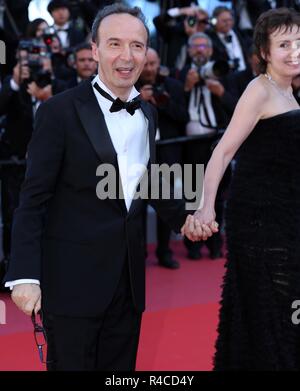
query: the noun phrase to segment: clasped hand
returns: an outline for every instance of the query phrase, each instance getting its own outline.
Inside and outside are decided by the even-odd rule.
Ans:
[[[195,212],[194,215],[188,215],[184,224],[181,229],[181,234],[186,236],[189,240],[193,241],[206,240],[210,237],[215,233],[218,232],[218,224],[215,220],[215,212],[201,209]]]

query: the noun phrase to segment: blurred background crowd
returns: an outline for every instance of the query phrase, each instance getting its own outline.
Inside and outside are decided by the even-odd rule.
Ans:
[[[249,82],[259,74],[257,57],[252,46],[253,29],[258,16],[268,9],[285,6],[300,10],[300,0],[239,0],[225,1],[149,0],[145,1],[123,1],[128,4],[140,6],[148,18],[151,35],[151,47],[148,51],[146,65],[136,86],[143,99],[157,107],[158,114],[157,149],[158,163],[173,164],[207,164],[213,149],[229,122],[237,102]],[[20,188],[24,178],[27,146],[31,138],[35,113],[39,105],[54,95],[76,86],[97,73],[97,65],[92,56],[90,31],[93,19],[100,8],[117,1],[103,0],[0,0],[0,38],[6,44],[6,63],[0,65],[0,161],[2,240],[2,260],[0,264],[3,273],[9,261],[10,251],[10,236],[14,210],[18,206]],[[216,202],[218,220],[222,227],[221,233],[213,236],[205,243],[211,259],[222,258],[223,242],[226,226],[222,218],[226,202],[226,194],[234,164],[226,172]],[[156,232],[157,240],[156,255],[161,266],[174,269],[181,267],[170,249],[171,230],[158,218]],[[201,260],[203,243],[194,243],[184,238],[188,259]],[[295,98],[300,102],[300,76],[293,80]],[[175,176],[172,180],[175,188],[183,185]],[[194,189],[196,181],[196,169],[193,173]]]

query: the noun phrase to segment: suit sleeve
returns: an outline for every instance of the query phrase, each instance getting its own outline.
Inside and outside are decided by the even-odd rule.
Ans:
[[[149,198],[149,204],[155,209],[158,214],[170,227],[172,229],[177,233],[179,233],[182,226],[185,222],[186,218],[188,214],[193,214],[193,211],[186,210],[186,204],[184,199],[174,199],[174,190],[172,186],[170,186],[170,197],[166,198],[161,197],[157,199]],[[153,106],[152,108],[154,119],[155,126],[157,129],[157,111]],[[164,185],[169,186],[169,183],[165,183],[165,181],[163,178],[159,180],[159,188],[161,189]],[[150,174],[149,186],[153,185],[153,181]],[[148,140],[151,142],[156,142],[153,140]],[[151,189],[149,189],[149,194],[151,194]]]
[[[51,100],[41,105],[36,114],[33,136],[28,148],[27,165],[25,179],[21,190],[19,206],[15,212],[12,231],[12,243],[11,258],[9,264],[8,272],[5,277],[5,281],[10,281],[27,278],[40,280],[41,272],[41,246],[44,223],[47,211],[47,206],[55,191],[56,183],[60,170],[63,158],[64,144],[64,136],[57,108]]]

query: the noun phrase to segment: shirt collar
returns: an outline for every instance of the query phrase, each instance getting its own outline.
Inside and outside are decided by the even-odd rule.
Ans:
[[[235,35],[233,30],[231,29],[228,33],[224,34],[225,33],[218,33],[218,36],[222,39],[226,39],[224,38],[228,35],[231,35],[233,38],[234,36]]]
[[[59,29],[63,30],[68,29],[70,26],[70,22],[65,23],[63,26],[57,26],[59,25],[55,24],[54,25],[55,30],[58,30],[56,29],[61,30]]]
[[[96,81],[102,89],[111,95],[112,98],[116,99],[117,97],[101,80],[98,73],[92,81],[92,86]],[[129,101],[133,99],[137,96],[139,95],[139,93],[134,86],[133,86],[129,95],[127,101]]]

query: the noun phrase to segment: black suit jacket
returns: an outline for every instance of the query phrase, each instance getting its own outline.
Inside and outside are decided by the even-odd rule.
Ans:
[[[158,125],[160,133],[160,140],[173,139],[185,135],[185,126],[189,119],[188,112],[185,103],[185,95],[182,84],[181,82],[170,77],[167,77],[164,81],[164,88],[170,97],[166,104],[157,106],[158,116]],[[158,143],[158,161],[161,163],[166,163],[170,165],[177,163],[181,163],[182,159],[182,144],[178,143],[167,144],[163,145]]]
[[[38,109],[33,137],[29,146],[26,178],[21,192],[20,205],[15,214],[12,237],[12,249],[10,265],[5,280],[9,281],[22,278],[32,278],[41,280],[43,308],[52,313],[74,316],[94,316],[103,312],[110,302],[116,289],[125,260],[128,258],[132,293],[135,306],[140,311],[144,310],[145,292],[145,270],[143,224],[143,210],[146,202],[140,199],[134,200],[128,213],[123,199],[98,199],[96,195],[97,184],[103,177],[96,177],[97,167],[102,163],[111,163],[118,172],[117,157],[102,113],[89,81],[85,81],[75,88],[64,92],[49,100]],[[150,200],[150,204],[155,208],[169,225],[178,232],[186,217],[185,205],[182,200]],[[155,137],[156,121],[152,107],[142,101],[142,109],[149,122],[150,162],[155,163]]]
[[[207,33],[210,37],[212,39],[213,45],[213,52],[211,60],[216,61],[229,61],[230,59],[228,55],[226,47],[221,40],[216,32],[216,31],[211,29],[207,31]],[[250,43],[250,40],[242,36],[238,30],[234,29],[235,34],[236,34],[242,50],[244,59],[246,66],[248,65],[247,60],[247,48]]]
[[[270,9],[271,8],[270,3],[266,0],[246,0],[246,5],[247,9],[251,22],[253,26],[254,27],[258,18],[260,14]],[[236,23],[236,25],[239,25],[239,21],[240,13],[241,10],[240,5],[241,1],[239,0],[232,0],[232,7],[234,12]]]
[[[27,147],[31,137],[33,129],[33,111],[31,97],[27,92],[25,86],[21,86],[21,91],[17,92],[11,89],[10,84],[11,77],[7,77],[4,82],[0,91],[0,115],[6,115],[5,131],[2,140],[2,151],[3,155],[1,158],[8,158],[14,155],[18,156],[20,158],[24,158],[26,153]]]
[[[232,106],[231,111],[233,112],[237,103],[247,86],[250,82],[255,77],[252,70],[248,68],[247,70],[230,73],[224,80],[224,84],[226,92],[226,98],[228,105]]]

